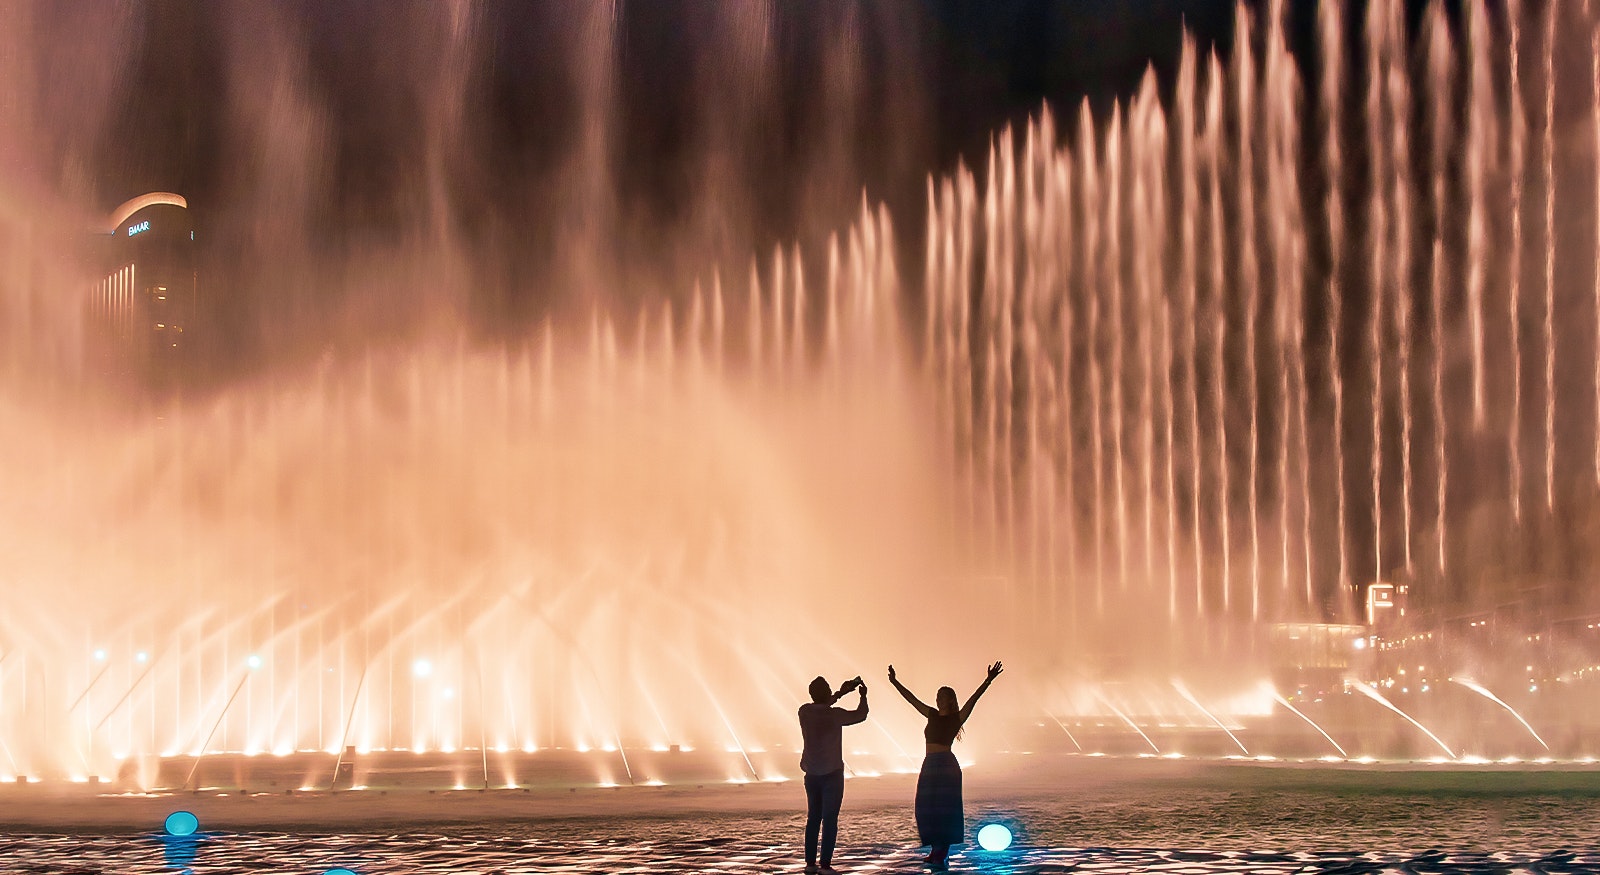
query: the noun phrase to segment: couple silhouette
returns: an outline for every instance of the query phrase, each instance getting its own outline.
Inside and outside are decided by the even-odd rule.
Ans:
[[[800,706],[798,715],[804,744],[800,762],[807,796],[807,816],[805,836],[805,873],[836,873],[831,865],[844,789],[844,764],[842,756],[842,727],[862,723],[868,715],[867,687],[860,676],[847,680],[835,693],[826,678],[819,676],[809,684],[810,702]],[[925,754],[917,784],[915,811],[920,843],[931,848],[924,861],[936,870],[945,870],[950,847],[964,842],[964,821],[961,768],[951,749],[978,700],[1003,669],[998,661],[988,667],[986,679],[961,706],[952,687],[939,687],[932,707],[922,702],[898,680],[894,667],[888,666],[888,680],[927,721],[924,731]],[[856,708],[847,710],[835,704],[852,691],[860,693]]]

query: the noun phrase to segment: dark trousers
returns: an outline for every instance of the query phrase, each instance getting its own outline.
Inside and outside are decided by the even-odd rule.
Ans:
[[[818,843],[820,831],[822,865],[830,865],[837,837],[838,818],[842,803],[845,781],[844,772],[842,770],[820,775],[807,775],[804,780],[807,799],[807,817],[805,839],[805,857],[807,865],[818,862]]]

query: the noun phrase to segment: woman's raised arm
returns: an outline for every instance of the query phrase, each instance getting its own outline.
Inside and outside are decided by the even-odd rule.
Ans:
[[[897,679],[894,668],[891,664],[888,668],[888,676],[891,683],[899,692],[922,716],[927,717],[933,713],[933,709],[919,700],[903,685]]]
[[[976,703],[992,682],[1003,670],[1001,662],[998,661],[988,667],[988,671],[986,679],[975,691],[960,710],[961,720],[963,724],[969,717]]]

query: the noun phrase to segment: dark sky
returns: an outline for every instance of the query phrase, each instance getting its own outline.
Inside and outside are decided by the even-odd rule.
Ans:
[[[1170,78],[1185,22],[1204,42],[1232,33],[1231,4],[1174,0],[1034,0],[775,3],[771,8],[773,43],[757,99],[714,120],[719,88],[753,71],[713,69],[729,48],[730,24],[748,3],[619,2],[610,137],[610,174],[625,210],[671,222],[706,148],[705,130],[718,124],[738,127],[743,186],[757,188],[759,237],[777,239],[807,232],[804,171],[838,174],[840,191],[868,190],[896,205],[920,200],[923,173],[948,169],[961,154],[978,163],[993,130],[1037,111],[1043,100],[1065,109],[1087,96],[1100,108],[1132,92],[1148,63]],[[264,17],[240,3],[156,0],[130,6],[133,42],[111,111],[92,148],[97,195],[106,207],[146,189],[169,188],[187,194],[203,213],[237,208],[241,132],[234,119],[247,76],[270,84],[251,46]],[[402,222],[403,189],[415,186],[423,132],[417,128],[437,58],[438,4],[320,1],[276,4],[273,24],[297,52],[304,88],[321,107],[332,180],[325,216],[331,228],[379,230]],[[502,2],[475,6],[462,137],[449,170],[464,225],[490,214],[518,224],[544,209],[537,183],[572,146],[584,77],[575,49],[573,5]],[[860,62],[847,120],[824,94],[831,53],[851,42]],[[75,26],[70,4],[43,18],[58,39]],[[844,154],[818,158],[832,139]]]
[[[574,285],[595,280],[577,261],[603,264],[612,294],[683,290],[712,266],[742,276],[751,256],[797,241],[814,258],[827,234],[847,227],[863,196],[887,203],[897,222],[907,272],[917,271],[926,176],[948,172],[961,160],[981,169],[993,133],[1049,106],[1068,116],[1085,97],[1103,118],[1114,100],[1133,95],[1148,66],[1170,88],[1185,26],[1205,49],[1229,53],[1235,10],[1227,0],[892,0],[775,2],[764,8],[754,3],[687,0],[618,0],[613,32],[595,40],[591,4],[495,2],[456,7],[434,2],[155,0],[108,8],[93,0],[39,6],[40,119],[63,175],[88,167],[87,199],[101,212],[145,190],[169,189],[191,199],[209,283],[239,332],[266,321],[256,302],[269,285],[275,305],[321,321],[332,299],[323,290],[289,305],[283,291],[309,282],[285,278],[285,263],[304,263],[307,278],[327,278],[363,253],[446,239],[463,253],[474,311],[486,322],[518,324]],[[99,73],[96,110],[65,46],[99,41],[75,55],[112,57],[113,71]],[[1293,4],[1291,38],[1305,46],[1314,6]],[[460,39],[450,37],[452,8],[465,11]]]
[[[947,166],[958,152],[980,150],[992,129],[1036,111],[1043,100],[1064,108],[1087,96],[1100,108],[1132,92],[1148,63],[1170,78],[1184,25],[1205,44],[1220,38],[1224,52],[1232,30],[1232,4],[1215,0],[991,0],[979,4],[954,0],[870,0],[863,2],[774,3],[777,62],[771,93],[778,112],[799,116],[840,23],[855,10],[867,91],[881,83],[909,84],[918,94],[872,94],[881,101],[911,101],[925,106],[927,152],[938,167]],[[128,60],[117,113],[100,145],[108,198],[162,184],[204,195],[224,172],[222,117],[238,59],[229,56],[252,23],[237,4],[176,0],[153,0],[131,5],[136,46]],[[320,0],[276,4],[299,35],[314,88],[336,114],[340,147],[361,152],[344,158],[346,180],[354,189],[376,184],[394,157],[382,155],[381,140],[392,132],[421,70],[398,68],[431,60],[415,53],[430,42],[414,31],[437,20],[432,3],[374,3]],[[572,18],[550,4],[491,2],[475,6],[474,122],[488,127],[486,162],[516,148],[537,151],[543,144],[527,141],[529,119],[558,118],[570,110],[572,69],[562,69]],[[715,25],[732,17],[739,5],[666,0],[619,2],[617,101],[628,141],[672,154],[697,82],[683,71],[726,50]],[[69,11],[45,19],[64,32],[76,24]],[[625,163],[650,165],[631,152]]]

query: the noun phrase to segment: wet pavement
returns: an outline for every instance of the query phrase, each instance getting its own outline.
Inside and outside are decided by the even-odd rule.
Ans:
[[[417,832],[361,835],[211,834],[188,840],[143,836],[13,835],[0,840],[0,872],[66,874],[84,873],[323,873],[340,866],[362,875],[386,873],[459,873],[463,875],[519,875],[523,873],[786,873],[803,871],[795,846],[727,836],[672,840],[639,839],[547,840],[502,835]],[[1273,852],[1143,848],[1059,848],[1016,846],[998,854],[973,847],[953,856],[950,870],[1015,875],[1076,872],[1091,873],[1155,872],[1191,875],[1226,873],[1337,875],[1389,872],[1437,875],[1444,873],[1600,873],[1600,852],[1553,851],[1541,854],[1427,851],[1415,854],[1387,854],[1380,851]],[[903,844],[853,844],[839,849],[833,864],[844,873],[914,873],[927,871],[920,852]]]
[[[1062,763],[1057,768],[1001,773],[974,769],[966,807],[969,837],[987,822],[1006,823],[1018,837],[1010,851],[994,853],[969,845],[953,857],[951,871],[998,873],[1303,873],[1311,875],[1486,873],[1600,873],[1600,772],[1580,770],[1446,771],[1224,767],[1200,765]],[[510,875],[514,873],[796,873],[802,871],[800,789],[792,787],[589,793],[433,796],[222,799],[189,796],[143,800],[84,800],[53,803],[58,811],[81,811],[85,827],[54,821],[0,827],[0,873],[326,873],[341,866],[360,875],[411,873]],[[845,873],[925,872],[909,807],[913,775],[850,783],[834,865]],[[204,832],[188,840],[161,837],[158,813],[182,804],[200,812]],[[150,814],[149,828],[133,829],[102,819],[110,812]]]

